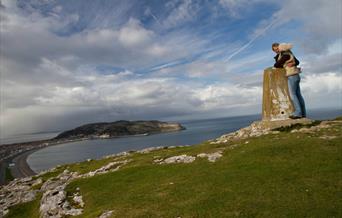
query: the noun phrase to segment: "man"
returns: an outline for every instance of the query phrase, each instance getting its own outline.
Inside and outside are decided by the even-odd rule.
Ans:
[[[288,117],[292,119],[297,119],[301,118],[306,117],[306,113],[305,104],[304,100],[301,94],[299,83],[300,83],[300,70],[296,70],[298,71],[291,72],[291,74],[287,72],[288,84],[289,91],[291,99],[292,100],[295,111]],[[299,62],[295,57],[290,50],[282,50],[279,48],[280,44],[278,43],[273,43],[272,46],[272,50],[277,54],[274,58],[276,62],[275,61],[274,67],[277,68],[286,68],[291,69],[296,66],[299,65]]]

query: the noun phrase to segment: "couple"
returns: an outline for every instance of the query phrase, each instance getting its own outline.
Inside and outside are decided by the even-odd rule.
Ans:
[[[293,105],[295,110],[292,115],[288,117],[292,119],[297,119],[301,118],[306,117],[306,112],[304,100],[301,94],[299,83],[300,79],[299,73],[301,72],[301,69],[296,66],[299,65],[299,62],[293,54],[290,49],[292,48],[292,44],[282,43],[281,44],[277,43],[272,43],[272,49],[277,55],[274,57],[276,62],[274,65],[275,68],[284,68],[286,72],[286,75],[288,79],[288,85],[289,91]]]

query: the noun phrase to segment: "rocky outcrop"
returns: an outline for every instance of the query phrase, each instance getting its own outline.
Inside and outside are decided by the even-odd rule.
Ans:
[[[207,158],[209,162],[215,162],[220,158],[223,156],[222,153],[223,151],[221,150],[213,153],[201,153],[195,156],[186,155],[186,154],[174,156],[163,159],[156,159],[153,161],[154,163],[163,164],[184,163],[191,163],[195,161],[196,159],[196,157],[201,158]]]
[[[195,161],[196,157],[190,156],[183,154],[185,155],[180,155],[167,158],[163,160],[164,159],[158,160],[153,161],[156,163],[163,164],[180,163],[190,163],[194,161]]]
[[[210,154],[204,153],[198,154],[197,157],[203,158],[207,158],[209,162],[215,162],[220,158],[223,156],[222,153],[222,151],[217,151],[219,152],[209,153]]]
[[[247,127],[241,129],[237,131],[227,134],[223,135],[220,137],[210,142],[212,144],[226,143],[230,141],[232,141],[249,138],[250,137],[255,137],[271,133],[277,133],[271,130],[273,130],[277,128],[282,127],[290,126],[296,124],[310,124],[314,121],[306,118],[301,118],[303,119],[290,119],[274,121],[256,121]]]
[[[40,179],[33,180],[31,177],[26,177],[28,178],[16,179],[9,184],[5,186],[3,186],[0,190],[0,217],[8,213],[8,208],[16,204],[28,202],[34,200],[39,190],[35,190],[31,188],[42,183],[42,180]]]
[[[111,162],[104,166],[103,166],[96,170],[83,174],[79,174],[75,172],[70,172],[69,170],[65,170],[56,177],[51,178],[42,184],[42,179],[40,178],[34,180],[30,177],[21,179],[17,179],[2,187],[1,186],[0,193],[1,198],[0,203],[0,218],[8,213],[10,207],[14,205],[31,201],[35,199],[38,192],[42,193],[42,197],[40,201],[40,217],[44,218],[51,217],[55,217],[76,216],[82,214],[84,205],[83,199],[78,190],[70,196],[67,195],[65,188],[69,183],[75,179],[86,178],[119,170],[120,167],[128,163],[131,160],[121,160],[117,161]],[[42,175],[47,172],[51,172],[56,169],[52,169],[38,175]],[[125,157],[121,154],[116,157]],[[40,189],[36,189],[39,185],[41,185]]]
[[[184,130],[186,128],[177,123],[173,123],[157,121],[123,121],[119,121],[108,123],[97,123],[87,124],[76,128],[72,130],[66,131],[58,135],[55,139],[62,139],[73,140],[78,139],[105,138],[109,138],[122,136],[133,135],[146,135],[154,133],[158,133],[176,131]]]
[[[40,190],[44,192],[40,204],[40,213],[42,218],[53,217],[76,216],[82,214],[84,205],[83,199],[79,192],[73,193],[72,200],[72,204],[68,199],[65,191],[64,190],[67,185],[73,180],[76,179],[92,177],[98,175],[116,171],[122,166],[128,163],[131,160],[123,160],[121,161],[117,161],[111,162],[104,166],[103,166],[96,170],[80,175],[74,172],[70,172],[66,170],[55,178],[53,178],[44,183]]]
[[[71,203],[67,199],[67,194],[65,188],[73,179],[78,178],[78,173],[72,172],[66,170],[55,178],[49,180],[45,182],[41,188],[43,195],[40,202],[40,217],[43,218],[55,217],[74,216],[82,214],[83,210],[84,203],[80,204],[79,202],[72,202],[82,208],[76,208],[75,206],[71,206]],[[80,194],[75,194],[78,196]]]

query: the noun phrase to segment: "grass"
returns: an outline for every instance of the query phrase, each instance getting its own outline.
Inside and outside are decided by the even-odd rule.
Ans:
[[[282,132],[236,142],[238,146],[231,150],[231,144],[215,144],[204,143],[195,146],[155,151],[147,154],[141,154],[135,153],[126,158],[133,159],[130,163],[122,167],[119,171],[73,181],[66,188],[67,193],[74,193],[78,187],[85,203],[84,213],[80,217],[96,217],[106,210],[114,210],[112,217],[272,217],[342,217],[342,152],[342,124],[336,124],[317,133],[296,133]],[[183,154],[194,155],[204,152],[214,152],[224,148],[223,157],[214,163],[210,163],[204,158],[197,158],[195,162],[188,164],[173,164],[165,165],[153,164],[153,159],[162,158]],[[70,170],[84,173],[102,166],[117,159],[109,158],[65,166]],[[37,209],[32,202],[30,206],[19,207],[21,214],[34,213]],[[337,136],[332,139],[320,139],[322,135]]]
[[[5,181],[6,183],[11,181],[15,179],[14,178],[11,172],[10,168],[6,167],[5,174]]]
[[[339,116],[334,119],[335,120],[342,120],[342,116]]]
[[[7,218],[9,217],[14,218],[21,218],[25,217],[30,218],[39,218],[39,207],[40,199],[42,195],[40,194],[38,194],[35,200],[30,202],[24,203],[17,205],[14,206],[10,208],[9,213],[4,217]]]

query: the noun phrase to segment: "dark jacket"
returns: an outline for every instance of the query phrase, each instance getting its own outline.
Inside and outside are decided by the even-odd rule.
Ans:
[[[283,68],[284,65],[286,61],[290,59],[290,55],[288,54],[285,53],[287,52],[281,52],[281,56],[282,55],[280,59],[278,61],[279,54],[277,54],[274,58],[276,62],[274,65],[275,68]],[[295,56],[294,55],[295,62],[295,66],[299,65],[300,62],[299,62]]]

